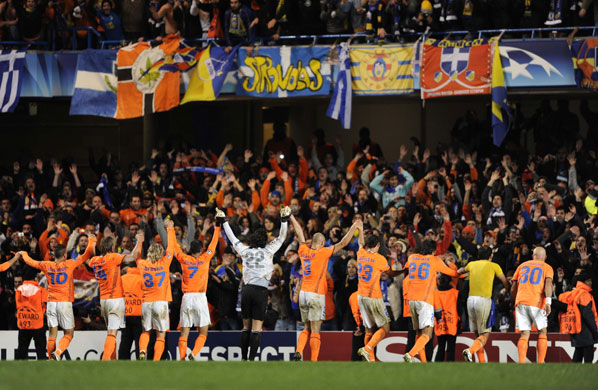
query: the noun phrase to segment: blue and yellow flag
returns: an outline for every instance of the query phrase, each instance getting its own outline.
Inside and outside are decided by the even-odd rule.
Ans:
[[[350,49],[352,85],[353,93],[357,95],[382,95],[405,94],[413,92],[414,86],[412,68],[412,62],[414,50],[414,45],[391,45],[387,46],[362,46]]]
[[[507,93],[505,84],[504,75],[499,48],[498,42],[495,43],[492,71],[492,88],[491,92],[492,100],[492,117],[493,139],[494,145],[500,146],[506,137],[510,123],[510,115],[507,100]]]
[[[191,73],[189,85],[181,104],[184,104],[191,101],[214,101],[219,95],[227,75],[233,65],[239,46],[234,47],[229,53],[226,53],[225,48],[221,47],[210,46],[202,52],[197,64]]]

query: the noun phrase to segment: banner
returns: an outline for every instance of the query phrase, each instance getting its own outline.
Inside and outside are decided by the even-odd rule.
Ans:
[[[491,110],[492,114],[493,141],[495,146],[500,146],[506,137],[510,124],[510,114],[507,99],[507,90],[505,85],[504,74],[500,54],[499,44],[497,41],[493,53],[492,80],[492,106]],[[494,319],[494,316],[489,317]]]
[[[19,50],[2,50],[0,57],[0,75],[1,79],[0,98],[0,110],[2,113],[13,112],[19,101],[22,82],[24,63],[25,65],[25,49]]]
[[[28,52],[25,57],[25,64],[21,92],[21,97],[55,97],[72,96],[73,94],[78,59],[81,52],[36,53],[32,52]]]
[[[596,68],[597,64],[598,50],[598,38],[591,38],[580,41],[573,42],[571,49],[571,55],[573,62],[575,73],[575,83],[579,88],[588,89],[592,91],[598,91],[598,69]]]
[[[268,98],[279,98],[320,95],[329,95],[331,87],[331,69],[329,58],[330,47],[313,46],[309,47],[291,47],[284,46],[254,49],[251,56],[245,47],[238,51],[239,79],[236,92],[238,96],[248,96]]]
[[[405,94],[413,92],[414,88],[414,80],[412,70],[412,63],[414,51],[414,45],[389,45],[387,46],[358,46],[350,48],[351,70],[353,92],[357,95],[382,95]]]
[[[421,91],[422,99],[451,96],[482,94],[489,94],[491,85],[491,70],[492,56],[491,45],[487,39],[478,39],[471,41],[453,41],[428,39],[423,46],[423,51],[421,63]]]
[[[119,49],[117,56],[117,77],[118,81],[117,94],[117,104],[116,119],[125,119],[139,117],[149,113],[166,111],[178,106],[180,99],[180,83],[179,72],[172,72],[160,70],[154,70],[147,72],[154,64],[167,56],[173,55],[178,48],[181,39],[175,36],[167,36],[162,41],[142,42]]]
[[[240,339],[241,331],[210,331],[204,347],[195,359],[201,361],[241,361]],[[291,361],[293,357],[300,332],[285,332],[263,331],[257,360],[266,361],[278,360]],[[69,360],[100,360],[106,336],[106,331],[76,331],[75,336],[62,358]],[[488,342],[484,348],[487,362],[513,363],[518,361],[517,343],[520,337],[520,333],[491,333]],[[352,344],[352,332],[322,332],[319,360],[326,361],[347,361],[351,360]],[[402,362],[406,347],[408,336],[407,332],[391,332],[376,347],[376,359],[383,362]],[[571,362],[574,351],[568,334],[548,333],[548,346],[546,362]],[[18,344],[18,331],[0,331],[0,360],[13,360]],[[163,358],[169,360],[179,359],[178,348],[179,332],[173,331],[166,334],[166,346]],[[471,346],[476,337],[473,333],[462,333],[457,336],[455,355],[455,361],[463,361],[462,351]],[[530,362],[536,362],[537,334],[531,334],[527,357]],[[190,332],[188,345],[194,345],[199,332]],[[32,341],[27,354],[30,359],[35,359],[35,349]],[[307,358],[310,356],[309,342],[305,348],[303,356]],[[598,362],[598,354],[594,354],[594,363]],[[117,338],[117,345],[120,344],[120,332]],[[434,346],[434,357],[438,348]],[[63,332],[58,333],[59,340]],[[132,360],[136,355],[132,354]]]
[[[105,117],[114,118],[116,113],[117,97],[116,56],[116,51],[98,50],[86,50],[80,54],[77,69],[75,87],[71,103],[69,115],[93,115]]]
[[[530,40],[520,41],[500,40],[500,53],[505,79],[505,83],[508,88],[517,87],[575,86],[573,67],[571,61],[571,52],[568,47],[566,40],[554,40]]]
[[[233,66],[238,49],[238,45],[227,54],[225,48],[211,45],[203,51],[196,65],[191,71],[190,79],[187,90],[181,104],[184,104],[191,101],[211,101],[216,100],[220,93],[224,84],[227,75]]]

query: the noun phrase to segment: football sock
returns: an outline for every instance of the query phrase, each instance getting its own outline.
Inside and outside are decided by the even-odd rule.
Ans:
[[[149,332],[145,332],[145,331],[141,333],[139,341],[139,349],[140,353],[142,351],[147,353],[147,348],[149,343],[150,337],[150,336]]]
[[[429,336],[425,335],[427,334],[422,334],[417,340],[414,346],[409,353],[409,354],[412,358],[420,352],[420,360],[423,362],[425,358],[425,352],[424,350],[425,346],[429,340]]]
[[[178,346],[179,350],[180,360],[184,360],[186,359],[187,345],[187,337],[184,337],[180,336],[178,342]]]
[[[154,354],[153,361],[158,361],[161,359],[164,349],[165,338],[161,337],[157,337],[154,346]]]
[[[472,354],[474,354],[484,346],[480,337],[477,337],[471,347],[469,349]]]
[[[72,339],[72,336],[65,334],[61,339],[59,343],[57,351],[56,351],[59,356],[61,356],[67,349]]]
[[[113,352],[115,351],[116,345],[116,335],[112,334],[108,334],[104,345],[104,352],[102,358],[103,361],[111,360]]]
[[[206,341],[207,336],[205,335],[200,334],[195,341],[195,344],[193,350],[193,356],[197,356],[201,350],[204,346]]]
[[[250,338],[250,347],[248,360],[253,361],[254,361],[256,356],[257,356],[257,351],[260,345],[261,332],[252,332]]]
[[[477,351],[476,354],[476,355],[478,358],[479,363],[486,363],[485,354],[484,348],[483,347]]]
[[[303,351],[308,340],[310,335],[310,333],[308,330],[304,329],[300,334],[298,339],[296,352],[303,354]]]
[[[517,345],[519,358],[519,363],[525,363],[527,353],[528,345],[528,339],[526,338],[521,337],[519,340]]]
[[[373,334],[370,333],[366,333],[364,339],[364,345],[367,345],[371,339],[373,335]]]
[[[241,333],[241,344],[242,360],[247,360],[248,355],[250,332],[249,330],[244,329]]]
[[[56,338],[48,338],[47,346],[48,358],[51,358],[51,353],[55,351],[56,347]]]
[[[374,334],[369,342],[367,343],[367,347],[372,350],[376,347],[376,345],[386,336],[386,332],[383,328],[379,328]]]
[[[545,335],[540,334],[538,338],[537,345],[537,362],[543,364],[541,363],[545,363],[545,359],[547,351],[547,336]]]
[[[312,333],[310,337],[311,359],[311,361],[318,361],[318,358],[320,349],[321,341],[320,334],[316,333]]]

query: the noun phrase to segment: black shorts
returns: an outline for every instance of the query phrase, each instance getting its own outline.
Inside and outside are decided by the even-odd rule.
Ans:
[[[242,289],[241,298],[242,319],[253,319],[261,321],[265,320],[265,315],[267,307],[268,297],[268,291],[266,287],[254,285],[244,285]]]

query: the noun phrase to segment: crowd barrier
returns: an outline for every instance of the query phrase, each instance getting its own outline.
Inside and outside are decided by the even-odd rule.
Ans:
[[[239,345],[240,331],[214,331],[209,333],[206,344],[196,359],[200,361],[236,361],[241,359],[241,351]],[[290,361],[294,353],[299,332],[268,332],[262,332],[261,349],[258,354],[258,361]],[[106,335],[106,331],[76,331],[73,340],[64,356],[67,360],[100,360]],[[486,357],[488,362],[512,363],[518,360],[517,344],[519,333],[492,333],[485,349]],[[352,332],[323,332],[320,359],[324,361],[347,361],[351,360],[352,344]],[[402,362],[407,342],[407,332],[391,332],[378,346],[376,352],[377,359],[382,362]],[[571,346],[569,334],[549,333],[546,362],[571,362],[574,350]],[[18,331],[0,331],[0,360],[14,360]],[[168,332],[166,338],[165,357],[170,360],[179,358],[178,349],[179,332]],[[463,333],[457,336],[456,349],[456,361],[463,361],[462,351],[473,343],[476,336],[472,333]],[[535,362],[537,335],[532,335],[529,342],[528,361]],[[28,353],[29,359],[35,359],[35,350],[32,342]],[[193,345],[198,332],[191,332],[188,345]],[[310,357],[309,345],[308,344],[303,356]],[[116,341],[120,344],[120,333]],[[594,362],[598,361],[597,353]],[[63,336],[59,331],[59,337]]]

